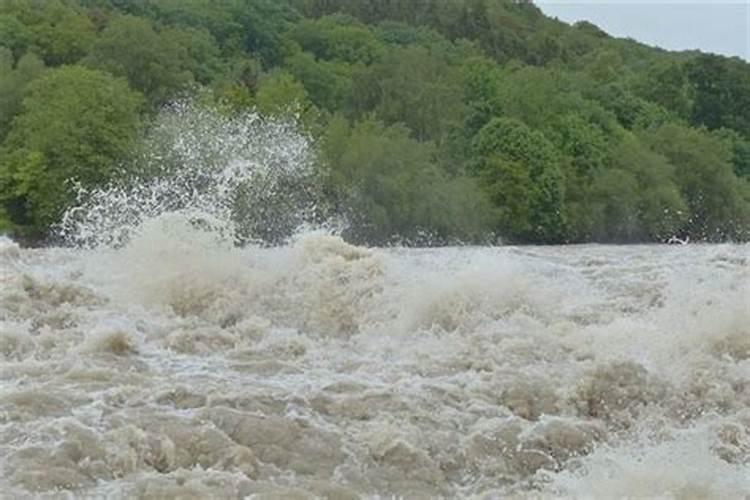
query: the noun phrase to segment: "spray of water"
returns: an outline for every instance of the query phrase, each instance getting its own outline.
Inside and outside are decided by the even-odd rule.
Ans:
[[[195,227],[209,231],[221,240],[236,243],[258,242],[277,243],[290,236],[301,225],[319,220],[320,212],[319,180],[315,154],[309,138],[291,118],[264,117],[250,111],[230,117],[213,108],[197,105],[190,101],[180,101],[164,109],[146,138],[141,151],[124,170],[126,173],[105,187],[89,190],[79,188],[78,204],[65,212],[57,231],[67,244],[88,248],[121,246],[130,240],[147,221],[166,217],[187,221]]]
[[[318,215],[316,162],[307,138],[290,122],[247,115],[231,118],[183,102],[164,111],[128,177],[104,189],[88,192],[66,215],[60,229],[69,243],[95,249],[25,249],[0,236],[0,492],[9,498],[558,498],[746,498],[750,485],[750,253],[748,245],[512,247],[419,249],[355,247],[322,232],[298,233],[284,246],[235,245],[239,241],[278,241]]]

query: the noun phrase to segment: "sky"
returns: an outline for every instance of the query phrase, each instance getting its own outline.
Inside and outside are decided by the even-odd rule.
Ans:
[[[632,38],[644,43],[672,50],[699,49],[703,51],[732,56],[738,56],[750,61],[750,0],[535,0],[536,4],[548,15],[570,23],[581,20],[590,21],[614,36]]]

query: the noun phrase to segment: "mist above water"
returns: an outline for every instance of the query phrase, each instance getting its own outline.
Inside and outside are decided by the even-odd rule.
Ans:
[[[163,114],[141,164],[158,169],[136,167],[138,181],[87,193],[61,224],[63,234],[76,248],[21,249],[11,240],[0,238],[0,491],[14,498],[319,498],[592,497],[743,498],[750,490],[750,252],[748,245],[522,247],[417,249],[356,247],[325,231],[298,228],[316,220],[314,154],[307,139],[291,124],[250,115],[233,119],[179,105]]]
[[[115,180],[103,188],[79,191],[79,203],[64,214],[58,232],[64,242],[81,247],[120,246],[128,241],[141,226],[156,218],[180,216],[194,225],[235,243],[261,242],[278,243],[288,238],[302,225],[321,220],[318,213],[320,177],[314,152],[309,139],[292,118],[266,117],[250,112],[229,116],[212,107],[200,106],[190,101],[180,101],[164,108],[146,138],[139,154],[132,158]]]

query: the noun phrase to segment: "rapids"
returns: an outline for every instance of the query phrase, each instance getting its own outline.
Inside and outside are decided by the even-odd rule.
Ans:
[[[466,498],[589,497],[746,498],[750,491],[750,245],[388,248],[357,248],[340,239],[320,203],[321,180],[310,138],[291,122],[249,114],[231,117],[184,102],[164,110],[146,141],[143,155],[119,182],[81,194],[80,203],[65,214],[57,230],[66,246],[27,250],[0,236],[0,497],[12,499]]]
[[[3,498],[217,498],[501,498],[594,497],[743,498],[750,493],[750,247],[743,245],[518,247],[414,249],[354,247],[324,232],[303,232],[286,246],[237,248],[173,214],[152,218],[126,245],[116,249],[22,249],[7,238],[0,239],[0,486]]]

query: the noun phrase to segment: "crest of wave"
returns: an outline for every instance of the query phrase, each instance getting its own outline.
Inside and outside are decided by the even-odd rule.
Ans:
[[[308,137],[291,118],[265,117],[253,112],[228,117],[216,109],[198,105],[191,101],[180,101],[162,109],[140,152],[117,179],[104,187],[90,190],[79,188],[78,205],[66,211],[57,230],[66,243],[82,247],[119,247],[130,241],[147,221],[163,217],[184,219],[197,229],[206,230],[226,241],[236,243],[279,243],[287,238],[302,225],[316,221],[319,195],[315,154]]]

